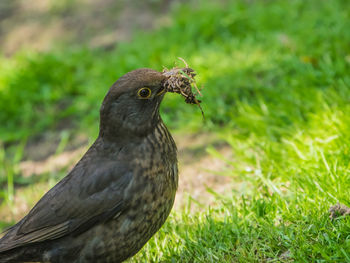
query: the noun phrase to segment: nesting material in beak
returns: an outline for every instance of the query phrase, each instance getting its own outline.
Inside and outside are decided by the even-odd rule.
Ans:
[[[197,76],[196,75],[193,69],[189,68],[186,63],[186,68],[180,68],[176,67],[169,70],[164,68],[163,75],[167,77],[163,84],[167,92],[177,93],[181,95],[185,98],[185,102],[189,104],[197,104],[200,109],[204,119],[204,114],[202,109],[200,105],[201,101],[196,98],[196,95],[202,95],[197,87],[194,77]],[[193,93],[192,86],[197,90],[197,94]]]

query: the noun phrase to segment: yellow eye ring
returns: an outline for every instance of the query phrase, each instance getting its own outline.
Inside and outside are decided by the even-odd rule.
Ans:
[[[144,87],[144,88],[139,89],[137,94],[138,94],[139,97],[143,99],[147,99],[150,98],[152,92],[151,91],[149,88]]]

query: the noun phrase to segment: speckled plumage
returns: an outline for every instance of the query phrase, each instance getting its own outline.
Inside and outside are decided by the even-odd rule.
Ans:
[[[162,88],[164,77],[161,73],[148,69],[139,69],[126,74],[113,85],[106,96],[100,110],[100,132],[98,138],[69,174],[47,193],[23,219],[10,229],[0,241],[0,262],[40,261],[49,262],[120,262],[136,254],[163,224],[168,216],[173,205],[178,179],[176,151],[175,143],[159,115],[159,106],[163,97]],[[149,99],[140,99],[136,92],[143,87],[147,87],[153,92]]]

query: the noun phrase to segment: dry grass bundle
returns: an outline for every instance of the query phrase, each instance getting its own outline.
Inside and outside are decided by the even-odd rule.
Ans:
[[[189,104],[196,104],[200,109],[202,113],[203,117],[204,117],[203,111],[200,105],[201,101],[196,98],[196,95],[201,95],[201,94],[197,86],[194,78],[196,74],[193,69],[189,68],[187,64],[184,60],[179,58],[185,63],[186,67],[182,68],[175,67],[169,70],[164,68],[163,73],[168,79],[164,82],[164,86],[167,92],[177,93],[181,95],[185,98],[185,102]],[[192,88],[193,86],[196,90],[197,94],[193,93]]]

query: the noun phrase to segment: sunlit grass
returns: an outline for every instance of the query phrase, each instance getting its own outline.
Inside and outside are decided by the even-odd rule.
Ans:
[[[129,262],[262,262],[273,260],[277,262],[314,262],[318,261],[331,262],[347,262],[350,257],[350,244],[349,239],[350,219],[345,216],[331,221],[328,210],[331,206],[339,202],[349,205],[350,188],[349,143],[350,107],[339,106],[345,98],[350,98],[348,90],[342,90],[342,94],[348,93],[346,97],[335,96],[332,101],[327,101],[327,96],[321,95],[312,102],[313,110],[307,113],[307,120],[299,119],[298,115],[290,115],[293,124],[287,127],[282,123],[278,130],[276,125],[266,125],[266,119],[270,113],[267,101],[259,101],[257,105],[241,103],[236,106],[240,108],[235,118],[237,129],[225,129],[220,132],[230,144],[234,153],[234,160],[225,160],[231,167],[222,175],[231,177],[234,186],[232,193],[218,198],[223,204],[203,214],[174,213],[166,225],[136,258]],[[289,114],[290,108],[281,106],[278,114]],[[224,158],[212,148],[208,150],[217,158]],[[244,133],[238,130],[244,125]]]

